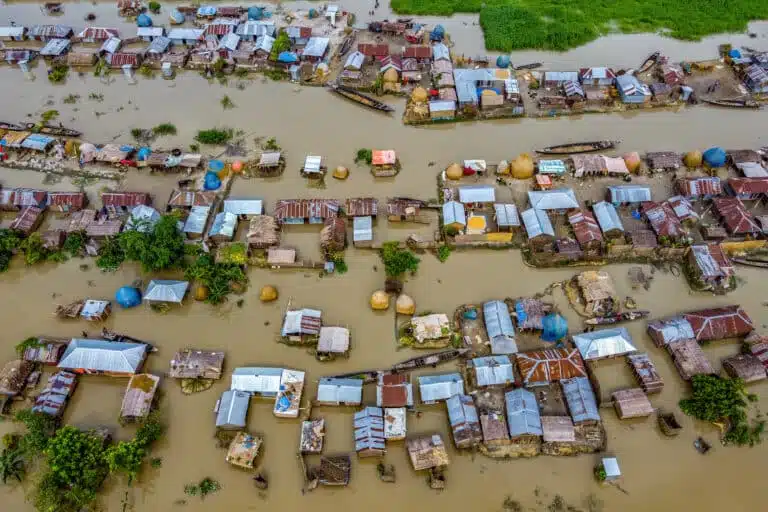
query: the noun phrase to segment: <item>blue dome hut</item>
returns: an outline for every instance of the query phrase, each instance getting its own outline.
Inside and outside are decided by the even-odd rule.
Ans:
[[[210,171],[217,172],[221,171],[224,167],[225,166],[224,162],[220,160],[214,159],[215,160],[210,160],[208,163],[208,170]]]
[[[430,40],[437,42],[442,41],[445,35],[445,28],[441,25],[436,25],[434,29],[430,33]]]
[[[511,61],[509,56],[507,55],[501,55],[497,57],[496,62],[497,67],[502,68],[508,68],[510,65]]]
[[[138,161],[143,161],[147,160],[147,159],[152,152],[150,148],[148,147],[143,147],[139,149],[137,153],[137,157]]]
[[[144,13],[141,13],[137,18],[137,26],[140,27],[151,27],[153,24],[152,20],[150,16]]]
[[[215,172],[207,172],[204,179],[204,190],[218,190],[221,186],[221,181]]]
[[[264,8],[257,6],[252,6],[248,8],[247,13],[248,19],[256,21],[261,20],[264,16]]]
[[[287,51],[283,51],[278,56],[278,62],[283,63],[294,63],[299,61],[298,57],[295,53]]]
[[[713,147],[706,150],[703,154],[703,160],[709,167],[716,168],[723,167],[726,162],[726,153],[724,149],[719,147]]]
[[[737,49],[731,49],[728,54],[730,58],[735,59],[739,59],[742,57],[741,52]]]
[[[134,287],[128,286],[124,286],[119,288],[115,296],[116,301],[122,308],[131,308],[139,305],[142,299],[140,290]]]
[[[169,19],[172,24],[183,24],[185,21],[185,15],[177,9],[173,9],[169,15]]]
[[[542,340],[549,342],[556,342],[567,336],[568,328],[567,320],[561,315],[557,313],[548,313],[543,319],[543,327]]]

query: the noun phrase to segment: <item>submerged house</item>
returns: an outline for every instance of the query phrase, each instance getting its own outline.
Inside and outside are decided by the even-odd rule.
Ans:
[[[441,436],[436,434],[422,436],[409,438],[405,441],[410,460],[415,471],[419,471],[447,466],[449,462],[447,450]]]
[[[249,246],[254,249],[265,249],[274,246],[279,245],[280,239],[280,229],[275,217],[264,215],[257,215],[252,217],[249,222],[249,226],[246,238]]]
[[[543,436],[541,418],[538,404],[534,393],[524,388],[518,388],[505,393],[505,398],[507,413],[507,421],[510,438],[517,440],[525,438],[533,438]]]
[[[49,192],[47,195],[47,206],[49,210],[64,213],[69,213],[81,210],[87,205],[87,195],[83,192]]]
[[[731,287],[730,279],[735,273],[735,269],[733,265],[725,252],[719,244],[697,244],[690,247],[688,253],[688,259],[689,267],[698,280],[709,289],[727,289]]]
[[[425,404],[434,404],[439,401],[443,401],[455,395],[464,394],[464,381],[459,373],[444,374],[421,376],[418,377],[421,401]]]
[[[140,370],[145,360],[149,350],[149,346],[141,343],[115,342],[96,339],[75,339],[71,341],[58,364],[58,368],[82,374],[90,374],[105,375],[117,377],[132,376]]]
[[[689,381],[694,375],[703,375],[714,374],[714,371],[699,343],[692,339],[688,339],[667,345],[667,349],[672,357],[675,366],[683,379]]]
[[[412,385],[406,374],[379,374],[376,393],[377,399],[377,406],[391,408],[408,407],[412,407],[414,403]]]
[[[722,184],[720,178],[715,176],[713,177],[708,176],[704,177],[682,178],[676,181],[676,187],[680,194],[686,198],[692,200],[705,199],[709,199],[723,194]]]
[[[146,289],[143,296],[143,300],[152,303],[174,303],[181,304],[189,288],[189,282],[176,280],[151,280]]]
[[[190,210],[188,215],[184,223],[182,231],[189,239],[198,239],[203,238],[207,226],[211,208],[206,206],[193,206]]]
[[[494,354],[512,354],[517,352],[518,348],[515,339],[515,328],[507,304],[499,300],[495,300],[483,303],[483,317],[486,330],[491,346],[491,352]]]
[[[523,211],[521,215],[528,239],[537,250],[550,250],[555,236],[555,232],[548,215],[546,211],[534,208]]]
[[[505,355],[496,355],[492,356],[473,358],[467,362],[467,367],[473,380],[478,388],[497,386],[505,387],[513,384],[515,380],[513,366],[509,356]]]
[[[744,79],[744,83],[753,93],[760,94],[768,93],[768,72],[760,66],[753,64],[746,69]]]
[[[679,217],[675,213],[670,204],[666,202],[660,203],[650,201],[642,204],[642,211],[654,231],[661,241],[665,238],[670,239],[679,239],[686,235]]]
[[[741,200],[734,197],[723,197],[713,199],[713,208],[715,212],[720,218],[726,229],[730,235],[737,237],[755,236],[760,234],[762,230],[755,221],[751,213],[745,207]]]
[[[651,201],[651,191],[650,187],[639,185],[619,185],[615,186],[607,186],[607,196],[606,200],[616,206],[646,202]]]
[[[146,373],[133,375],[129,380],[121,406],[120,417],[121,421],[134,421],[139,420],[148,416],[151,410],[160,379],[160,377]]]
[[[244,391],[232,390],[225,390],[215,405],[214,411],[216,415],[215,425],[217,429],[228,430],[236,430],[245,428],[247,423],[246,419],[250,402],[250,394]]]
[[[278,200],[275,207],[274,214],[275,219],[281,224],[323,224],[326,219],[337,217],[339,210],[339,202],[335,200],[317,199],[295,199],[293,200]]]
[[[305,308],[298,310],[287,310],[285,314],[283,325],[281,331],[281,336],[291,338],[300,339],[305,336],[319,336],[321,330],[322,320],[322,312],[319,310]]]
[[[77,374],[66,371],[58,371],[49,377],[46,385],[42,391],[37,397],[31,409],[33,412],[42,413],[55,417],[60,417],[63,413],[70,398],[77,386]]]
[[[625,327],[619,327],[586,332],[573,335],[572,338],[582,357],[586,361],[592,361],[601,359],[618,357],[633,353],[637,350],[629,333]]]
[[[217,380],[221,378],[225,355],[224,351],[214,351],[191,349],[185,349],[176,353],[170,362],[170,370],[168,375],[170,378],[191,379],[195,379],[199,378]]]
[[[670,345],[680,341],[691,339],[700,342],[742,337],[751,333],[754,329],[753,321],[746,312],[738,304],[724,307],[713,308],[690,312],[665,319],[655,320],[648,324],[648,332],[655,344],[659,347]]]
[[[616,77],[616,86],[620,97],[623,103],[632,104],[643,104],[650,101],[652,94],[649,87],[645,84],[641,82],[635,77],[629,74],[625,74]]]
[[[586,252],[598,252],[602,246],[603,238],[600,227],[592,214],[588,211],[580,209],[575,209],[569,213],[568,217],[569,223],[573,231],[575,237],[581,249]]]
[[[230,389],[250,393],[257,396],[271,398],[276,397],[280,389],[280,383],[283,372],[283,368],[268,367],[238,367],[233,370],[231,380],[231,385]]]
[[[384,428],[384,414],[382,408],[369,406],[355,413],[353,421],[354,428],[355,450],[359,458],[376,457],[382,457],[386,452]]]
[[[597,402],[591,385],[588,377],[576,377],[574,378],[561,380],[560,382],[573,423],[578,424],[589,422],[600,422],[600,417]]]
[[[579,72],[579,79],[584,86],[611,86],[616,78],[616,74],[612,69],[605,67],[593,67],[589,68],[582,68]]]
[[[601,230],[606,237],[610,239],[621,238],[624,233],[624,228],[618,213],[614,205],[605,201],[601,201],[593,205],[593,209]]]
[[[472,397],[467,395],[458,394],[451,397],[446,400],[446,406],[451,427],[455,446],[459,449],[469,448],[482,442],[483,438],[481,426],[476,408]]]
[[[516,364],[523,384],[527,386],[546,385],[560,380],[587,376],[585,364],[578,350],[561,348],[525,352],[516,354]]]
[[[363,380],[354,378],[321,378],[318,386],[316,402],[325,405],[345,405],[350,406],[362,404]]]
[[[238,215],[226,211],[222,211],[215,216],[209,231],[208,236],[212,241],[221,242],[232,241],[237,230],[238,220]]]
[[[442,206],[442,217],[443,227],[458,231],[464,229],[467,223],[465,208],[463,204],[457,201],[447,201]]]
[[[568,210],[579,207],[579,203],[572,189],[568,188],[555,189],[542,191],[528,191],[528,196],[531,207],[536,210],[549,211],[556,213],[566,213]]]

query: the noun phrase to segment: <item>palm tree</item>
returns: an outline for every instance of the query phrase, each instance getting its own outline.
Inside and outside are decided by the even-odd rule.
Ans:
[[[20,451],[20,450],[5,448],[0,455],[0,479],[4,485],[10,480],[14,478],[20,482],[25,473],[25,468],[24,459]]]

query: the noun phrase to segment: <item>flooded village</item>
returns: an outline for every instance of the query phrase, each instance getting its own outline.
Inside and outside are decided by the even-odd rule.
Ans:
[[[214,59],[195,69],[175,69],[165,80],[162,56],[153,74],[140,72],[141,63],[98,76],[71,66],[64,81],[45,79],[53,61],[0,66],[4,87],[14,92],[1,101],[1,217],[5,342],[0,356],[4,435],[30,426],[13,420],[26,408],[81,430],[99,429],[107,461],[96,499],[105,510],[338,507],[339,500],[381,511],[389,507],[474,507],[482,510],[646,510],[652,507],[749,510],[761,494],[764,445],[737,447],[735,430],[744,427],[748,445],[760,420],[766,392],[765,298],[760,284],[768,258],[768,161],[762,131],[764,112],[746,78],[750,66],[759,66],[767,30],[757,26],[757,38],[715,38],[690,45],[654,37],[617,57],[608,38],[587,54],[489,56],[487,68],[466,34],[480,31],[471,21],[428,19],[420,37],[417,19],[382,27],[382,16],[367,5],[292,4],[233,10],[225,31],[181,6],[163,4],[159,14],[147,13],[166,38],[173,30],[209,31],[214,38],[168,46]],[[112,59],[100,43],[82,41],[86,26],[116,28],[128,53],[141,54],[153,41],[123,41],[138,34],[133,18],[119,17],[115,4],[61,4],[64,13],[49,17],[37,4],[8,4],[12,25],[30,28],[40,23],[73,26],[67,59],[85,47],[95,63]],[[446,97],[431,70],[452,67],[455,76],[493,73],[504,98],[485,110],[494,82],[474,89],[478,118],[491,120],[446,125],[432,115],[432,104],[461,98]],[[699,421],[678,403],[693,396],[697,376],[720,375],[724,383],[739,377],[757,401],[745,400],[746,419]],[[659,50],[637,89],[664,83],[670,63],[681,63],[682,81],[670,85],[669,103],[649,114],[616,106],[624,103],[618,70],[637,66]],[[287,76],[270,77],[273,65],[257,61],[258,31],[272,22],[278,40],[285,26],[311,26],[307,41],[288,50],[298,61],[282,67]],[[17,486],[11,472],[1,499],[20,511],[38,507],[35,478],[46,473],[45,455],[25,458],[26,478]],[[390,117],[320,87],[302,85],[339,83],[394,109]],[[612,102],[602,115],[580,115],[589,110],[589,91],[603,89]],[[310,38],[328,38],[328,52],[316,60],[303,59]],[[685,105],[682,95],[744,102],[741,106]],[[547,72],[575,72],[574,79],[547,85]],[[140,471],[120,456],[138,445]],[[254,50],[241,74],[233,52]],[[166,21],[176,6],[186,19],[180,29]],[[221,57],[228,35],[243,36],[231,53]],[[46,46],[47,42],[3,41],[8,48]],[[29,438],[4,437],[6,455]],[[435,126],[409,126],[414,111]],[[430,34],[442,24],[445,41],[429,42]],[[566,90],[583,90],[585,111]],[[403,69],[407,58],[423,59],[418,70]],[[514,107],[509,102],[509,80],[519,87]],[[166,429],[158,439],[147,433],[159,421]],[[542,68],[514,70],[515,65],[542,61]],[[739,493],[732,492],[729,476],[738,472]],[[405,72],[425,75],[408,85]],[[227,60],[227,71],[215,67],[216,58]]]

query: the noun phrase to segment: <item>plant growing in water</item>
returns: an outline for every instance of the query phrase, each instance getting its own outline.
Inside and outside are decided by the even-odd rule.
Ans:
[[[30,337],[18,343],[15,347],[16,352],[19,357],[22,357],[25,351],[28,349],[36,348],[41,346],[41,344],[38,339],[39,338],[34,337]]]
[[[24,457],[21,451],[16,448],[5,448],[0,455],[0,479],[4,485],[10,480],[14,479],[21,482],[26,472]]]
[[[156,14],[160,12],[161,8],[161,4],[158,2],[153,0],[148,3],[148,8],[152,13]]]
[[[41,119],[42,123],[47,123],[54,119],[58,118],[59,114],[60,114],[58,110],[52,109],[53,110],[48,110],[42,113],[41,115]]]
[[[200,130],[195,137],[196,141],[202,144],[215,145],[221,145],[226,143],[231,140],[234,134],[233,130],[228,128],[214,128],[206,130]]]
[[[373,164],[372,163],[372,150],[367,148],[363,148],[357,150],[354,162],[355,163],[363,162],[369,165]]]
[[[156,126],[152,130],[153,134],[157,136],[173,136],[177,134],[177,128],[174,124],[165,122],[167,123],[162,123]]]
[[[448,258],[450,255],[452,251],[451,247],[447,245],[443,245],[437,248],[437,257],[440,262],[445,262]]]
[[[56,64],[48,71],[48,78],[51,83],[58,83],[62,82],[66,79],[69,70],[69,66],[62,64]]]
[[[385,266],[386,275],[390,277],[401,277],[405,272],[414,273],[418,270],[420,259],[414,255],[407,249],[400,249],[398,242],[385,242],[380,252],[380,256]]]
[[[220,101],[222,108],[226,110],[234,108],[235,106],[231,99],[228,95],[224,95],[221,99]]]

